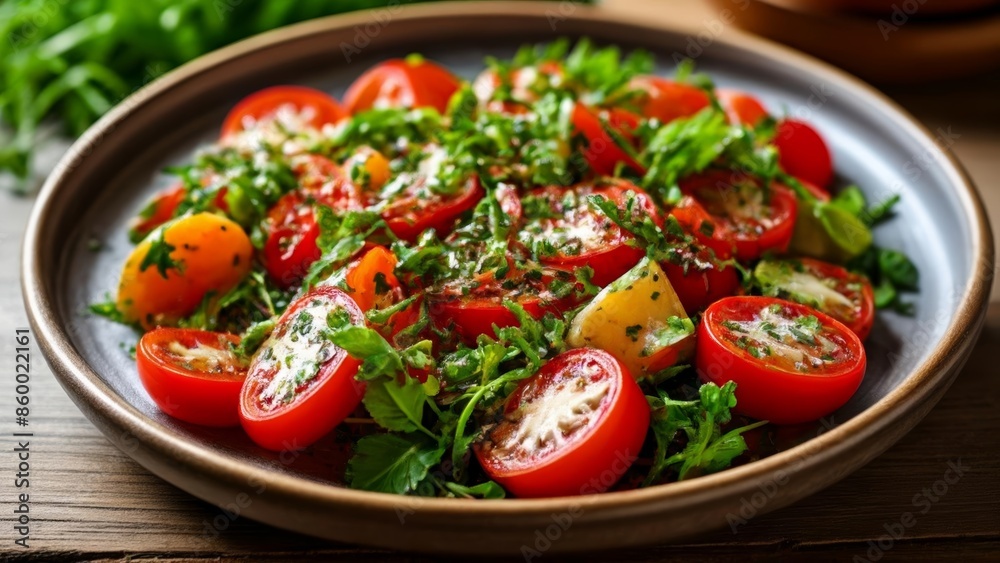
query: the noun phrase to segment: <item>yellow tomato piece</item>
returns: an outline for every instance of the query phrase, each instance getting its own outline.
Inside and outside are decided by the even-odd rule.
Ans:
[[[572,347],[595,347],[607,351],[624,364],[636,379],[657,372],[688,358],[693,350],[693,327],[675,291],[660,266],[646,257],[620,278],[603,289],[573,320],[566,340]]]
[[[390,175],[390,163],[382,153],[370,147],[361,147],[348,159],[346,167],[350,174],[350,178],[358,177],[359,173],[355,172],[355,168],[361,168],[360,177],[364,179],[363,187],[369,190],[379,190],[388,182]]]
[[[239,225],[224,217],[209,213],[199,213],[172,221],[155,230],[135,248],[126,261],[122,272],[118,289],[117,307],[127,321],[136,322],[148,329],[162,324],[168,325],[193,313],[209,291],[221,295],[236,286],[251,271],[253,248],[248,237]],[[143,264],[152,249],[154,253],[144,269]]]

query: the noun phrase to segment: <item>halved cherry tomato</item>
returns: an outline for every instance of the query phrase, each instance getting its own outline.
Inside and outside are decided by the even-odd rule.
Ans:
[[[496,92],[504,82],[493,69],[484,70],[474,81],[472,87],[477,98],[489,111],[510,114],[522,114],[527,112],[530,105],[539,99],[538,91],[550,85],[560,83],[564,75],[562,63],[556,61],[544,61],[539,64],[512,69],[509,74],[509,99],[496,99]]]
[[[517,318],[502,304],[506,299],[521,305],[533,318],[541,318],[547,311],[559,315],[572,307],[578,302],[572,292],[575,279],[570,273],[559,270],[544,269],[528,271],[512,267],[502,279],[496,279],[493,270],[473,280],[453,280],[427,291],[428,311],[435,325],[442,329],[452,329],[466,343],[472,345],[480,334],[494,336],[494,324],[499,328],[518,325]],[[558,295],[552,290],[558,283],[570,290],[570,295]]]
[[[677,119],[691,116],[711,105],[711,100],[706,92],[692,85],[681,83],[655,76],[645,75],[633,78],[630,83],[630,87],[643,93],[637,101],[643,117],[654,118],[665,124]]]
[[[692,314],[703,309],[716,300],[735,294],[739,286],[739,280],[735,266],[723,264],[721,258],[697,241],[689,241],[674,240],[674,253],[669,261],[662,262],[661,266],[687,312]]]
[[[246,366],[241,363],[231,349],[241,342],[236,335],[189,329],[158,328],[144,334],[136,348],[137,370],[142,384],[160,410],[173,417],[192,423],[206,426],[223,427],[239,425],[239,403],[240,391],[246,376]]]
[[[863,276],[852,273],[840,266],[810,258],[800,258],[780,261],[764,260],[755,267],[754,276],[764,295],[790,300],[810,306],[842,322],[863,340],[868,336],[874,322],[875,310],[872,284]]]
[[[628,191],[635,195],[632,212],[637,220],[649,215],[657,225],[661,223],[657,209],[650,196],[629,181],[617,179],[601,184],[584,184],[571,187],[550,186],[532,191],[531,196],[545,203],[548,209],[547,216],[527,219],[519,235],[519,241],[531,248],[538,248],[539,240],[555,252],[537,252],[539,261],[553,267],[570,270],[589,265],[594,271],[592,282],[603,287],[618,278],[636,264],[646,254],[641,248],[627,244],[633,239],[631,234],[622,230],[609,218],[589,205],[587,197],[591,195],[601,196],[625,208]]]
[[[321,91],[301,86],[276,86],[261,90],[244,98],[227,115],[222,128],[222,139],[241,131],[255,127],[260,123],[272,120],[296,122],[300,122],[317,129],[326,124],[332,124],[349,115],[333,97]]]
[[[407,108],[432,107],[440,113],[445,113],[449,100],[460,86],[459,80],[445,68],[419,57],[409,57],[405,59],[394,59],[385,61],[369,69],[352,83],[344,97],[344,105],[351,114],[374,108],[398,107]]]
[[[788,247],[794,228],[798,203],[793,192],[784,186],[773,184],[765,191],[756,179],[743,174],[720,169],[688,177],[680,182],[682,192],[694,199],[682,200],[671,212],[684,227],[689,230],[704,244],[713,249],[721,259],[734,254],[741,262],[759,258],[766,250],[783,251]]]
[[[170,220],[185,197],[186,193],[183,185],[179,185],[166,189],[155,196],[130,223],[129,230],[129,236],[135,242],[140,241],[154,229]]]
[[[117,307],[127,321],[138,323],[147,329],[163,324],[170,324],[193,313],[202,302],[207,294],[222,295],[234,287],[245,277],[252,267],[253,247],[249,238],[239,225],[228,219],[211,213],[200,213],[176,219],[160,227],[162,234],[153,233],[135,248],[126,261],[121,274],[116,302]]]
[[[347,160],[344,165],[347,171],[346,178],[350,178],[352,183],[360,185],[363,191],[375,193],[389,181],[391,173],[389,160],[380,152],[368,146],[364,146],[357,149]]]
[[[292,161],[294,171],[301,191],[318,202],[339,211],[354,211],[363,209],[368,203],[369,195],[349,180],[338,165],[329,159],[319,155],[309,154],[295,157]]]
[[[773,143],[779,152],[779,163],[783,170],[789,174],[815,184],[821,188],[828,189],[833,177],[832,157],[827,144],[816,130],[804,122],[792,119],[784,119],[778,122]]]
[[[303,192],[297,191],[282,196],[268,214],[268,235],[263,248],[263,263],[271,278],[282,288],[288,288],[300,283],[308,272],[309,268],[322,255],[317,243],[320,232],[312,207]]]
[[[631,156],[616,139],[611,136],[605,128],[605,124],[626,142],[631,143],[634,136],[634,132],[639,123],[639,117],[623,109],[616,109],[597,111],[589,108],[578,102],[572,116],[573,128],[587,140],[587,146],[583,151],[583,156],[594,172],[600,175],[612,175],[619,162],[623,163],[641,174],[645,174],[646,168]]]
[[[318,287],[291,304],[278,321],[271,335],[254,356],[241,392],[240,419],[247,434],[260,446],[276,451],[301,449],[311,444],[329,432],[359,406],[366,386],[354,378],[361,363],[329,341],[324,333],[331,314],[344,314],[353,324],[364,325],[364,315],[354,300],[341,290],[330,286]]]
[[[391,230],[398,238],[413,242],[423,231],[434,228],[440,236],[448,235],[459,216],[475,207],[485,193],[475,175],[469,177],[462,188],[456,194],[441,194],[431,191],[427,185],[427,178],[422,175],[414,175],[412,182],[383,208],[382,216]]]
[[[744,92],[725,89],[717,89],[716,94],[731,123],[745,125],[752,128],[768,116],[768,112],[756,98]]]
[[[855,333],[834,318],[804,305],[769,297],[744,296],[726,298],[709,305],[702,318],[697,335],[696,367],[701,377],[720,385],[731,380],[736,382],[737,413],[779,424],[794,424],[814,420],[829,414],[844,405],[859,387],[865,372],[866,358],[862,343]]]
[[[505,403],[502,420],[474,448],[477,459],[490,477],[518,497],[527,498],[568,496],[604,492],[619,480],[639,454],[649,425],[649,406],[642,391],[626,368],[607,352],[590,348],[578,348],[559,355],[543,366],[539,372],[521,382]]]
[[[509,220],[511,225],[515,228],[519,226],[523,216],[523,209],[520,197],[516,187],[508,183],[500,182],[494,192],[495,196],[500,203],[500,207]]]

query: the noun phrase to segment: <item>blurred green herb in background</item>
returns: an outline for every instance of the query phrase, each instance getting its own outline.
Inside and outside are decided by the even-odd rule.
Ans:
[[[50,131],[76,137],[124,97],[156,77],[200,55],[249,36],[281,26],[316,17],[366,8],[392,8],[422,0],[303,0],[281,1],[251,0],[0,0],[0,72],[0,172],[8,171],[23,179],[30,175],[31,154]]]

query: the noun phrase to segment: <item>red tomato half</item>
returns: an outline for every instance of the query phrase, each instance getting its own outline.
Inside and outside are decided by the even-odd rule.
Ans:
[[[609,218],[589,205],[587,197],[595,194],[616,203],[621,208],[625,208],[628,191],[635,195],[633,214],[638,221],[646,216],[651,217],[656,224],[661,224],[658,212],[650,196],[640,188],[625,180],[614,180],[604,184],[587,184],[570,187],[552,186],[535,190],[529,195],[544,203],[548,210],[545,217],[527,218],[519,236],[520,242],[535,250],[539,261],[549,266],[571,270],[589,265],[594,271],[593,282],[603,287],[629,270],[645,255],[643,249],[627,244],[633,239],[632,235],[622,230]],[[539,247],[539,240],[546,245]]]
[[[783,251],[787,248],[793,233],[797,209],[797,200],[792,190],[773,183],[766,192],[756,180],[743,174],[718,169],[688,177],[680,182],[682,192],[693,199],[682,200],[671,212],[684,227],[694,234],[702,243],[712,248],[722,259],[734,254],[741,261],[755,260],[768,250]]]
[[[615,109],[596,112],[577,102],[572,116],[573,128],[587,140],[587,145],[582,154],[592,169],[599,175],[613,175],[619,162],[642,174],[647,170],[614,138],[606,131],[605,124],[627,143],[632,143],[635,130],[639,123],[639,117],[625,110]]]
[[[810,258],[799,258],[779,261],[763,261],[756,267],[754,275],[764,294],[805,304],[831,316],[844,324],[858,335],[861,340],[866,339],[873,325],[875,314],[874,296],[871,284],[866,277],[851,272],[840,266]]]
[[[319,129],[326,124],[334,124],[348,114],[334,98],[323,92],[311,88],[299,86],[276,86],[261,90],[241,100],[230,112],[225,119],[222,130],[222,139],[241,131],[255,127],[259,123],[276,119],[296,122],[301,121],[313,128]]]
[[[460,88],[460,82],[452,73],[437,64],[418,57],[410,57],[406,59],[394,59],[385,61],[371,68],[354,81],[344,96],[345,107],[352,114],[375,108],[399,107],[406,108],[431,107],[444,114],[451,96]]]
[[[464,213],[474,208],[485,193],[480,184],[477,176],[471,176],[457,193],[445,195],[433,192],[427,186],[427,177],[417,175],[407,187],[383,208],[382,216],[391,230],[398,238],[413,242],[425,230],[433,228],[442,237],[448,234],[453,228],[457,219]]]
[[[735,266],[722,264],[720,259],[706,247],[695,241],[674,241],[674,251],[670,260],[660,263],[686,312],[692,314],[703,309],[713,302],[736,293],[739,287],[739,279]]]
[[[143,386],[160,409],[170,416],[192,423],[207,426],[223,427],[239,425],[239,402],[240,390],[246,377],[246,366],[241,364],[231,349],[239,343],[239,336],[191,329],[157,328],[144,334],[136,348],[137,371]]]
[[[260,446],[274,451],[297,450],[308,446],[329,432],[359,406],[366,386],[354,378],[361,363],[329,341],[324,334],[330,314],[346,314],[353,324],[364,325],[364,315],[353,299],[339,289],[328,286],[316,288],[290,305],[278,321],[270,337],[255,354],[241,392],[240,419],[247,434]]]
[[[134,241],[138,241],[142,239],[157,227],[172,219],[177,208],[185,200],[186,192],[183,185],[176,185],[157,194],[131,222],[129,229],[130,238]]]
[[[268,217],[268,236],[263,248],[263,263],[272,279],[281,287],[286,289],[300,283],[307,273],[311,264],[320,258],[321,252],[317,244],[320,231],[311,206],[304,194],[298,191],[285,194],[271,210]]]
[[[702,378],[721,385],[731,380],[736,382],[737,413],[779,424],[796,424],[814,420],[831,413],[845,404],[860,386],[866,367],[866,357],[862,343],[855,333],[838,321],[805,305],[768,297],[728,297],[712,304],[704,313],[697,334],[696,368]]]
[[[297,157],[293,160],[294,170],[301,190],[317,201],[338,211],[357,211],[365,208],[370,201],[370,195],[350,181],[338,166],[328,158],[318,155],[311,154]]]
[[[510,300],[522,306],[528,314],[537,319],[543,317],[546,312],[560,314],[576,305],[578,301],[573,294],[559,296],[552,290],[555,285],[560,284],[571,289],[576,279],[567,272],[559,270],[537,270],[530,272],[512,268],[503,279],[496,279],[492,271],[474,280],[455,280],[427,291],[428,311],[436,326],[442,329],[451,328],[466,344],[473,345],[480,334],[495,336],[493,325],[501,328],[518,325],[517,319],[503,304],[504,300]]]
[[[536,65],[512,69],[509,74],[509,99],[498,99],[497,92],[504,82],[493,69],[484,70],[474,81],[472,87],[477,98],[489,111],[512,114],[522,114],[527,112],[531,104],[539,100],[538,91],[550,85],[561,83],[564,75],[562,64],[557,61],[544,61]]]
[[[630,84],[631,88],[641,91],[643,95],[639,98],[638,102],[642,115],[648,118],[654,118],[665,124],[679,118],[689,117],[711,105],[711,100],[706,92],[692,85],[681,83],[655,76],[645,75],[633,78]]]
[[[745,125],[752,128],[768,116],[768,112],[756,98],[743,92],[733,90],[719,89],[716,94],[731,123]]]
[[[779,163],[783,170],[789,174],[815,184],[821,188],[828,189],[833,177],[832,157],[827,144],[816,130],[806,123],[791,119],[783,119],[778,123],[775,133],[774,143],[779,153]]]
[[[503,419],[473,448],[479,462],[490,477],[518,497],[527,498],[568,496],[604,492],[619,480],[638,456],[647,432],[649,421],[649,406],[643,393],[625,366],[608,353],[598,349],[580,348],[562,353],[543,366],[539,372],[521,382],[505,403]]]

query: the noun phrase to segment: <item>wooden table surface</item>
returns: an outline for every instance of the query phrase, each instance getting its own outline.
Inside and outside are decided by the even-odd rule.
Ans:
[[[832,487],[790,507],[752,519],[735,533],[726,528],[678,545],[573,557],[574,561],[599,559],[653,561],[675,558],[691,561],[801,560],[838,561],[997,560],[1000,549],[1000,389],[995,353],[1000,347],[1000,302],[991,306],[983,336],[962,374],[932,413],[904,439],[872,463]],[[102,560],[155,558],[161,560],[260,560],[291,561],[313,556],[341,561],[428,561],[434,558],[324,542],[278,530],[239,518],[215,539],[203,532],[220,510],[180,491],[152,475],[115,448],[85,419],[59,386],[37,351],[33,349],[31,399],[31,537],[29,550],[13,545],[14,458],[12,433],[19,430],[13,419],[13,377],[4,377],[0,399],[0,483],[0,560]],[[933,129],[945,127],[960,135],[953,147],[978,183],[994,218],[1000,216],[1000,87],[1000,74],[943,84],[887,91]],[[27,326],[18,279],[19,242],[32,200],[0,191],[0,355],[5,373],[13,372],[14,329]],[[624,0],[607,2],[605,9],[630,11],[660,18],[685,18],[696,24],[712,21],[713,15],[700,5],[673,0]],[[940,495],[949,462],[969,469]],[[899,539],[888,541],[887,530],[901,529],[898,523],[908,511],[918,513]]]

